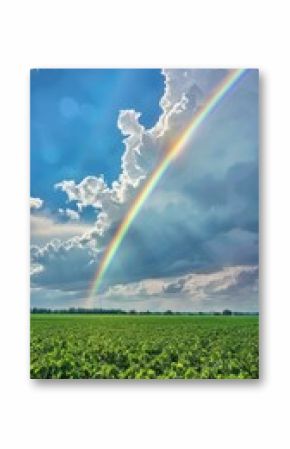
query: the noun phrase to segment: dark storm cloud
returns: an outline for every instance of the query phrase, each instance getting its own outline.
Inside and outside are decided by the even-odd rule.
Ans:
[[[120,282],[125,279],[129,281],[134,281],[144,278],[181,275],[187,272],[213,269],[227,265],[258,264],[258,210],[257,206],[258,186],[257,162],[237,163],[227,171],[224,178],[219,179],[212,175],[207,175],[202,178],[194,179],[182,187],[182,193],[177,201],[171,201],[165,198],[159,211],[153,203],[151,208],[149,203],[132,226],[124,243],[120,249],[113,264],[108,273],[108,279]],[[160,192],[160,200],[162,203],[162,192]]]
[[[163,287],[163,292],[166,294],[173,294],[181,292],[185,283],[185,281],[184,279],[180,279],[180,280],[174,283],[168,284],[168,285]]]

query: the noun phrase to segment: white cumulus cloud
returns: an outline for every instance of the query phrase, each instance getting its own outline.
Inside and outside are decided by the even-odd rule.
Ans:
[[[40,209],[43,205],[43,200],[39,198],[37,198],[31,197],[30,200],[30,209]]]
[[[121,132],[125,136],[123,141],[125,148],[121,162],[121,171],[119,177],[109,187],[102,176],[89,176],[85,178],[78,184],[73,180],[64,180],[56,184],[56,188],[66,193],[69,201],[75,201],[79,210],[87,206],[92,206],[100,210],[92,234],[93,238],[102,237],[106,230],[118,223],[141,187],[163,153],[170,143],[173,135],[180,132],[186,125],[202,100],[202,94],[195,81],[195,70],[163,70],[165,86],[164,94],[160,101],[162,112],[158,121],[151,129],[146,129],[139,122],[141,114],[133,110],[120,110],[117,125]]]

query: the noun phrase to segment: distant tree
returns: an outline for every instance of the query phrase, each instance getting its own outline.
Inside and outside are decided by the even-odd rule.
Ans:
[[[232,315],[232,311],[228,309],[224,309],[226,310],[223,310],[222,314],[225,315]]]
[[[165,311],[165,315],[170,315],[174,313],[170,310],[166,310],[168,311]]]

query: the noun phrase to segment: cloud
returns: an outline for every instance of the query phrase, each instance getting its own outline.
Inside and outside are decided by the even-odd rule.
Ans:
[[[198,273],[194,272],[180,277],[170,278],[148,279],[133,283],[123,284],[119,284],[109,287],[106,293],[106,297],[125,297],[134,298],[141,295],[144,296],[161,295],[162,297],[170,295],[174,295],[178,297],[182,296],[186,296],[195,301],[211,296],[215,297],[216,293],[223,294],[229,293],[231,294],[242,287],[249,285],[253,285],[258,275],[258,266],[237,266],[225,267],[220,270],[210,272]]]
[[[185,276],[172,278],[144,279],[142,281],[125,284],[119,284],[109,287],[105,293],[96,297],[92,306],[108,308],[120,308],[126,310],[134,309],[143,311],[147,310],[164,311],[168,309],[175,311],[221,311],[225,308],[230,308],[235,311],[258,311],[257,295],[258,285],[258,266],[240,266],[238,267],[226,267],[221,270],[205,273],[191,273]],[[51,284],[49,289],[32,284],[31,297],[31,306],[44,307],[77,307],[85,304],[88,295],[87,284],[76,279],[75,283],[65,284]]]
[[[68,240],[76,236],[84,236],[91,231],[91,227],[89,225],[78,222],[74,222],[62,223],[58,222],[52,217],[44,215],[31,215],[30,223],[31,231],[31,239],[33,244],[45,244],[49,241],[53,239]]]
[[[191,301],[185,289],[194,288],[193,282],[182,276],[208,271],[219,273],[224,276],[223,267],[255,266],[258,262],[258,227],[257,98],[257,79],[254,72],[248,82],[251,88],[238,88],[216,113],[211,115],[181,154],[175,164],[171,166],[134,221],[104,280],[103,292],[119,284],[119,296],[124,285],[151,279],[157,289],[158,279],[172,278],[170,282],[160,284],[160,294],[154,293],[156,297],[172,298],[180,292],[187,301]],[[110,241],[117,227],[153,168],[164,152],[189,121],[203,99],[224,73],[220,71],[164,70],[164,94],[160,101],[161,113],[155,125],[147,130],[140,122],[140,113],[133,110],[122,110],[119,114],[117,125],[124,137],[124,147],[119,177],[109,185],[102,175],[86,177],[78,183],[72,179],[59,182],[55,187],[65,193],[69,202],[74,202],[80,212],[89,205],[96,210],[97,218],[94,225],[76,238],[72,235],[65,241],[34,250],[32,255],[33,263],[42,267],[42,271],[32,277],[35,286],[47,285],[52,288],[66,289],[71,283],[80,288],[89,284],[96,270],[104,248]],[[212,287],[201,287],[203,276],[195,279],[196,291],[218,294]],[[196,80],[208,78],[202,85],[204,96]],[[138,290],[139,297],[149,297]],[[129,297],[134,288],[127,292]],[[148,288],[146,281],[142,288]]]
[[[223,295],[228,294],[232,295],[233,291],[238,291],[239,289],[252,284],[257,279],[258,273],[258,266],[233,266],[231,267],[225,267],[219,271],[208,273],[194,273],[182,279],[183,281],[182,287],[180,291],[191,296],[194,300],[206,298],[216,298],[217,293]],[[180,279],[179,284],[180,286]]]
[[[173,294],[181,292],[186,281],[185,279],[180,279],[176,282],[168,284],[163,287],[163,292],[166,293]]]
[[[38,287],[45,286],[51,289],[66,290],[76,290],[81,291],[88,288],[88,277],[92,278],[96,269],[95,262],[97,258],[96,251],[91,242],[84,244],[79,237],[75,237],[63,242],[58,239],[52,240],[44,246],[31,245],[31,265],[41,267],[36,271],[34,271],[32,278],[32,287]]]
[[[30,275],[34,275],[42,271],[43,269],[44,268],[40,265],[36,264],[31,264],[30,269]]]
[[[31,197],[30,200],[30,209],[40,209],[43,205],[43,200],[39,198],[35,198]]]
[[[70,290],[64,291],[60,289],[50,289],[39,287],[32,287],[31,290],[31,303],[30,301],[31,308],[35,307],[52,308],[56,309],[74,307],[79,307],[82,303],[85,298],[84,292]]]
[[[113,285],[105,292],[103,304],[109,304],[112,308],[116,304],[121,304],[123,308],[129,309],[133,307],[140,311],[150,304],[156,310],[165,310],[169,308],[178,311],[192,311],[213,310],[220,311],[227,306],[239,311],[252,310],[257,310],[258,266],[235,266],[233,267],[224,267],[223,269],[206,273],[193,273],[177,278],[170,278],[148,279],[133,283]]]
[[[76,211],[68,208],[64,209],[60,208],[59,211],[59,213],[63,216],[65,216],[71,220],[79,220],[80,218],[80,214]]]

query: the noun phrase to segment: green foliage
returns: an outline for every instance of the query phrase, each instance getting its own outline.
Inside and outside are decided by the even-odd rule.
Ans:
[[[241,379],[258,378],[259,374],[258,351],[258,317],[224,316],[177,316],[99,315],[40,315],[32,314],[31,319],[31,378],[80,379],[85,378],[108,379]]]

